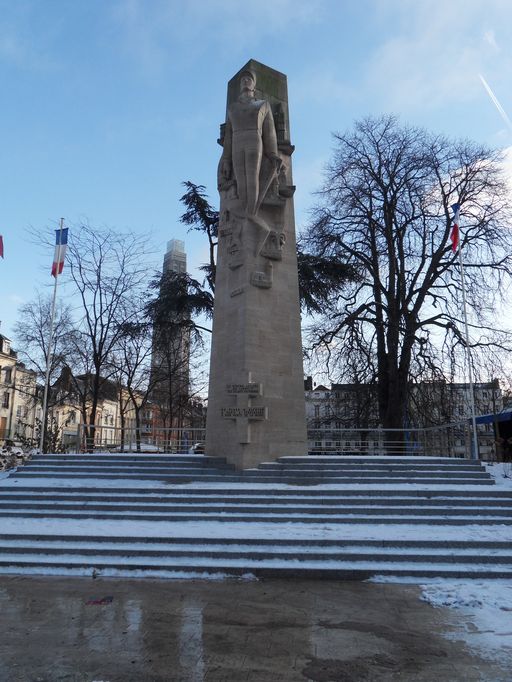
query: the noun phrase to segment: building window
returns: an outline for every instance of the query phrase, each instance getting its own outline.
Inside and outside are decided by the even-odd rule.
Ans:
[[[315,405],[314,408],[314,414],[315,418],[318,418],[320,415],[320,407],[317,405]]]
[[[10,384],[12,380],[12,369],[10,368],[6,368],[5,371],[5,378],[4,382]]]
[[[2,405],[3,408],[8,408],[9,406],[9,394],[8,392],[4,392],[3,396]]]
[[[22,417],[22,406],[20,405],[18,405],[16,411],[16,416],[18,417]]]

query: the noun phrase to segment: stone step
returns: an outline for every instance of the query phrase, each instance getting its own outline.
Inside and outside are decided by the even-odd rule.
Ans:
[[[45,511],[122,511],[144,513],[163,512],[172,513],[176,512],[201,513],[232,513],[249,514],[253,513],[278,514],[359,514],[363,511],[365,515],[412,515],[433,516],[460,515],[468,513],[472,516],[512,516],[512,504],[496,506],[484,503],[476,504],[469,508],[447,502],[443,505],[420,505],[410,504],[401,506],[390,503],[372,504],[358,506],[342,501],[332,504],[321,504],[310,502],[292,504],[280,504],[270,500],[263,501],[258,504],[249,505],[243,501],[212,501],[202,504],[195,501],[155,500],[144,500],[139,502],[110,500],[92,501],[80,499],[74,500],[53,498],[52,500],[25,500],[14,505],[11,501],[0,500],[0,511],[10,511],[14,514],[30,510]]]
[[[170,483],[187,483],[195,481],[222,483],[228,482],[239,483],[250,480],[254,483],[285,483],[289,485],[316,485],[321,483],[338,484],[352,484],[367,485],[374,484],[391,485],[401,483],[431,485],[447,484],[452,485],[483,485],[494,486],[494,481],[491,477],[467,478],[462,475],[457,478],[431,477],[418,479],[410,476],[401,475],[381,477],[366,476],[362,477],[348,476],[319,476],[315,475],[305,476],[278,476],[271,474],[266,475],[257,471],[253,474],[233,475],[229,474],[192,474],[188,475],[172,474],[134,473],[127,470],[119,473],[99,472],[63,472],[59,469],[42,472],[20,468],[10,476],[14,479],[45,478],[62,479],[66,478],[81,479],[126,479],[154,481],[164,481]]]
[[[263,522],[280,523],[294,523],[365,524],[401,524],[456,525],[492,525],[497,524],[512,525],[512,517],[497,512],[492,514],[483,514],[477,509],[470,513],[448,513],[440,516],[426,514],[420,509],[405,514],[403,510],[398,511],[388,510],[385,515],[377,516],[366,510],[354,510],[353,514],[340,512],[331,514],[323,513],[301,513],[259,511],[250,513],[235,511],[216,512],[210,509],[204,512],[185,511],[160,513],[156,511],[127,511],[122,509],[105,511],[95,510],[90,507],[79,510],[75,509],[71,510],[63,509],[60,512],[55,505],[46,509],[25,510],[17,507],[10,510],[0,510],[0,518],[46,518],[120,520],[177,522],[194,521],[211,521],[253,523]]]
[[[52,460],[57,462],[72,461],[87,461],[100,462],[109,460],[114,461],[132,461],[149,463],[154,462],[170,462],[196,464],[200,466],[205,463],[212,464],[226,464],[226,457],[210,457],[205,455],[181,454],[183,455],[160,454],[130,454],[125,453],[119,454],[105,453],[103,454],[42,454],[34,455],[30,461],[35,461]]]
[[[208,461],[199,462],[191,461],[169,461],[163,458],[159,460],[144,460],[140,459],[128,460],[107,458],[94,460],[79,458],[57,460],[53,458],[44,458],[40,459],[30,459],[23,466],[35,466],[39,467],[46,466],[57,468],[73,466],[83,466],[100,469],[104,467],[135,468],[169,468],[199,470],[208,469],[212,469],[221,471],[228,470],[234,470],[233,466],[225,462],[218,462],[213,458]]]
[[[394,562],[363,560],[359,561],[330,561],[327,567],[324,561],[305,560],[301,561],[266,558],[261,560],[210,558],[206,560],[174,557],[167,560],[159,557],[148,559],[123,557],[122,563],[116,557],[100,556],[81,557],[77,556],[52,557],[41,555],[13,555],[0,558],[0,574],[41,574],[80,575],[141,577],[200,577],[207,576],[238,577],[250,575],[260,578],[298,578],[352,580],[364,580],[379,575],[398,576],[418,578],[436,577],[459,578],[497,578],[508,579],[512,577],[512,567],[509,563],[497,564],[450,563],[436,562],[420,565],[407,561]]]
[[[51,472],[67,473],[71,474],[76,473],[94,473],[100,475],[111,473],[118,473],[143,474],[147,473],[158,474],[166,474],[190,476],[217,475],[222,475],[223,471],[212,467],[197,467],[187,468],[180,466],[153,465],[153,466],[132,465],[124,467],[116,465],[105,464],[101,465],[85,465],[78,463],[74,464],[50,465],[29,463],[19,472],[37,472],[43,474]]]
[[[480,463],[474,464],[469,463],[455,465],[450,463],[437,464],[393,463],[385,463],[371,462],[359,463],[331,462],[322,464],[313,462],[303,463],[285,463],[278,461],[274,462],[265,462],[258,465],[258,469],[263,470],[333,470],[342,470],[351,471],[353,470],[374,471],[458,471],[486,472],[484,468]]]
[[[479,461],[444,458],[425,462],[414,460],[378,458],[356,459],[345,457],[317,458],[311,457],[306,459],[294,458],[280,458],[274,461],[264,462],[257,466],[261,468],[278,467],[321,467],[331,468],[342,467],[350,468],[383,467],[396,467],[434,469],[441,469],[446,468],[479,469],[483,467]],[[190,467],[214,466],[220,468],[233,466],[226,462],[226,458],[219,458],[193,455],[187,456],[176,456],[164,455],[158,456],[138,455],[35,455],[27,463],[44,463],[67,464],[71,463],[100,464],[108,463],[123,464],[140,464],[149,465],[158,464],[177,465],[181,464]]]
[[[303,468],[253,469],[244,471],[244,475],[249,477],[265,475],[269,472],[271,476],[294,477],[325,477],[338,476],[342,475],[346,477],[375,477],[375,478],[392,476],[397,477],[420,478],[464,478],[468,479],[477,478],[490,478],[490,474],[483,470],[471,471],[462,471],[441,470],[425,471],[421,469],[395,469],[391,468],[382,470],[380,469],[360,469],[349,470],[342,468],[337,469],[317,468]]]
[[[190,577],[255,575],[259,577],[304,577],[364,580],[374,575],[421,577],[512,578],[512,544],[507,542],[421,540],[425,527],[487,526],[491,538],[493,525],[512,526],[512,492],[494,488],[494,481],[479,463],[443,458],[379,458],[361,457],[313,458],[286,457],[253,470],[237,472],[214,458],[179,456],[172,460],[159,456],[59,456],[38,459],[12,473],[0,489],[0,518],[33,519],[53,535],[0,534],[0,574],[122,575],[132,577]],[[189,520],[208,533],[208,522],[220,522],[225,535],[233,534],[231,522],[243,536],[244,523],[253,535],[258,523],[272,523],[279,540],[242,538],[128,538],[135,530],[131,522],[153,523],[164,522],[178,523],[181,533]],[[361,536],[354,540],[295,540],[286,538],[308,527],[358,525],[369,527],[418,526],[415,539],[366,541],[360,530],[349,531]],[[99,529],[98,521],[110,521],[104,528],[127,529],[127,537],[57,535],[59,526],[68,527],[67,521],[79,520],[78,528]],[[347,489],[315,488],[319,483],[348,485]],[[118,479],[129,479],[135,487],[118,487]],[[150,481],[170,484],[152,487]],[[62,478],[63,486],[50,482]],[[194,487],[181,487],[194,480]],[[411,527],[403,533],[414,536]],[[76,487],[64,480],[75,479]]]
[[[249,560],[254,561],[272,559],[303,561],[348,561],[352,562],[365,561],[397,562],[404,561],[418,563],[430,562],[453,564],[461,561],[466,564],[509,564],[512,568],[512,550],[509,545],[508,550],[495,550],[486,554],[469,548],[450,550],[443,548],[420,553],[417,549],[401,548],[395,547],[379,551],[371,547],[359,548],[351,545],[332,549],[314,550],[298,545],[286,549],[275,547],[259,547],[255,545],[248,545],[243,548],[231,548],[220,543],[207,549],[199,547],[191,547],[184,543],[169,547],[147,548],[138,543],[130,544],[126,543],[124,547],[115,547],[106,543],[85,547],[80,543],[59,543],[55,546],[50,543],[39,542],[26,544],[4,542],[0,546],[0,560],[4,554],[14,555],[56,557],[105,557],[112,559],[119,557],[152,559],[157,558],[217,559]]]
[[[367,463],[391,463],[404,464],[408,463],[421,464],[441,464],[445,463],[462,465],[470,463],[478,463],[478,460],[470,460],[463,458],[448,457],[408,456],[400,456],[362,455],[358,456],[344,455],[309,455],[307,456],[282,456],[274,460],[281,463],[306,463],[310,462],[319,463],[330,463],[339,462],[360,464]]]
[[[495,550],[505,553],[512,551],[511,542],[490,540],[455,540],[381,539],[377,540],[367,539],[335,539],[323,538],[319,539],[303,538],[298,539],[278,538],[244,538],[222,537],[216,538],[195,536],[187,537],[92,535],[60,535],[13,533],[1,533],[0,538],[0,545],[25,546],[29,543],[34,546],[39,545],[52,547],[69,546],[96,546],[101,547],[105,545],[127,548],[135,546],[162,546],[173,548],[177,546],[198,546],[202,547],[233,546],[247,548],[255,547],[259,549],[272,548],[287,548],[291,551],[297,548],[309,548],[315,550],[323,550],[327,548],[332,550],[356,548],[360,550],[375,551],[384,549],[391,550],[398,549],[407,551],[430,550],[441,552],[450,550],[491,552]]]
[[[236,487],[225,488],[216,486],[203,488],[199,486],[193,488],[180,486],[175,487],[167,486],[155,488],[147,487],[133,487],[125,488],[93,486],[67,488],[60,486],[36,486],[16,485],[12,487],[0,487],[0,495],[10,496],[25,493],[47,496],[54,494],[66,495],[85,494],[97,494],[109,496],[121,495],[166,496],[170,495],[187,497],[197,495],[216,498],[220,496],[243,497],[247,495],[257,497],[281,497],[304,498],[319,497],[323,498],[338,497],[364,498],[393,497],[440,499],[457,498],[471,500],[476,498],[512,500],[512,491],[502,490],[496,487],[492,488],[464,490],[452,487],[445,489],[408,487],[399,489],[386,489],[378,488],[365,490],[360,488],[320,489],[301,486],[272,488],[266,485],[259,488],[251,487],[250,482]]]
[[[427,492],[423,497],[413,496],[375,497],[370,493],[353,496],[340,495],[325,497],[319,495],[299,496],[282,496],[276,493],[272,494],[271,503],[291,507],[308,505],[323,506],[339,505],[364,507],[371,506],[416,507],[421,506],[474,508],[475,506],[512,508],[512,496],[495,498],[484,497],[479,499],[476,505],[474,499],[445,496],[441,498],[431,498]],[[88,503],[86,504],[105,502],[132,504],[231,504],[268,506],[269,502],[266,497],[241,494],[231,495],[220,494],[214,498],[193,492],[186,496],[176,495],[172,490],[163,495],[151,493],[145,495],[124,493],[116,491],[101,494],[94,491],[89,493],[57,490],[51,494],[52,502]],[[5,506],[15,501],[19,503],[49,503],[49,495],[36,492],[25,493],[15,492],[5,492],[0,489],[0,504]]]

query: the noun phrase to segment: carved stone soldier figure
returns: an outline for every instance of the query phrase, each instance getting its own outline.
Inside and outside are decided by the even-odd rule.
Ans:
[[[238,208],[245,217],[253,217],[257,215],[261,203],[272,181],[278,173],[282,164],[278,151],[276,132],[271,107],[267,100],[255,100],[256,75],[251,71],[247,70],[242,72],[240,79],[240,97],[229,106],[225,132],[224,147],[219,166],[219,188],[227,188],[235,180],[238,199]],[[265,157],[270,162],[265,164]]]

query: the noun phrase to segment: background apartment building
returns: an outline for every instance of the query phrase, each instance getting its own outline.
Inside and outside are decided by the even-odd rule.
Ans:
[[[38,409],[36,373],[26,367],[23,363],[18,360],[16,351],[12,348],[10,339],[0,333],[0,446],[7,440],[25,441],[29,444],[36,442],[36,419],[40,417],[40,407]]]
[[[305,387],[307,424],[311,451],[322,452],[375,452],[382,451],[384,439],[393,440],[392,434],[384,434],[379,423],[376,385],[361,384],[332,384],[330,388],[320,384],[314,387],[308,378]],[[423,382],[410,385],[407,415],[401,433],[396,435],[396,441],[402,441],[401,448],[410,454],[418,454],[418,449],[428,447],[426,454],[443,454],[462,455],[467,452],[471,435],[469,420],[471,416],[470,386],[465,383]],[[477,416],[498,414],[503,411],[503,396],[498,380],[474,384],[475,408]],[[497,421],[490,418],[479,420],[478,431],[481,454],[487,455],[492,452],[498,430]]]

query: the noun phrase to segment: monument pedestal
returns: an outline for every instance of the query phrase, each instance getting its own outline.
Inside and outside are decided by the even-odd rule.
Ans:
[[[283,455],[307,455],[307,446],[297,267],[291,162],[292,147],[289,137],[286,76],[252,60],[230,82],[228,89],[228,114],[219,177],[221,199],[206,441],[206,454],[225,457],[238,468],[248,468]],[[238,97],[237,85],[244,77],[249,72],[257,83],[254,96]]]

